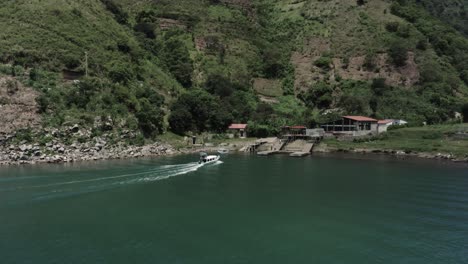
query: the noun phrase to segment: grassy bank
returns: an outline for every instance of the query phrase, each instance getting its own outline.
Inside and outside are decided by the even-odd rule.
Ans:
[[[468,156],[468,138],[457,137],[458,132],[468,132],[468,124],[460,124],[456,125],[441,125],[418,127],[403,128],[389,131],[377,137],[366,140],[344,141],[339,141],[335,139],[328,139],[323,141],[328,148],[334,149],[353,150],[358,149],[381,150],[398,150],[408,152],[440,153],[451,154],[459,158],[464,158]]]

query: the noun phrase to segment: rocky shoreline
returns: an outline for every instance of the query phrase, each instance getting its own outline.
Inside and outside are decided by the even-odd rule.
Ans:
[[[181,152],[175,150],[169,145],[158,143],[142,146],[126,146],[122,144],[118,144],[113,146],[109,146],[104,143],[97,143],[92,146],[89,144],[73,144],[69,146],[62,144],[48,144],[42,147],[38,143],[34,144],[11,145],[4,149],[0,150],[0,165],[13,165],[28,164],[51,163],[63,163],[83,161],[90,161],[116,159],[123,159],[144,157],[168,155],[176,154]]]
[[[0,135],[0,165],[40,164],[41,163],[63,163],[83,161],[91,161],[113,159],[122,159],[155,156],[169,155],[181,153],[168,144],[158,142],[140,146],[133,144],[129,144],[128,141],[137,137],[136,133],[129,131],[124,131],[118,134],[111,132],[103,133],[98,136],[93,135],[92,131],[87,129],[80,129],[77,124],[76,125],[63,129],[42,130],[33,132],[29,132],[29,140],[22,140],[18,133]]]
[[[73,144],[69,146],[59,143],[42,146],[38,143],[32,144],[10,145],[6,148],[0,146],[0,166],[5,165],[23,165],[30,164],[30,165],[47,163],[52,164],[107,160],[127,159],[149,157],[155,157],[184,154],[195,153],[202,151],[216,151],[215,147],[196,147],[192,148],[176,149],[172,146],[168,144],[159,142],[140,146],[130,146],[121,143],[114,145],[109,145],[104,142],[93,144]]]
[[[127,143],[138,136],[134,131],[122,131],[118,133],[111,132],[103,133],[99,136],[93,135],[92,131],[87,129],[80,129],[78,124],[61,129],[44,130],[33,132],[31,140],[18,140],[18,134],[0,134],[0,165],[12,165],[54,163],[69,163],[73,162],[150,157],[192,153],[202,151],[213,151],[218,148],[211,144],[189,148],[177,149],[167,143],[157,142],[139,146]],[[445,153],[431,153],[395,150],[359,148],[350,149],[331,147],[321,143],[314,148],[312,153],[343,153],[366,154],[377,154],[401,157],[442,160],[460,163],[468,163],[468,157],[461,158]],[[231,150],[237,150],[236,145],[221,144],[220,146],[227,147]]]
[[[334,148],[322,145],[317,148],[313,150],[313,153],[343,153],[366,154],[381,154],[391,156],[414,158],[427,159],[439,160],[443,160],[451,162],[462,163],[468,163],[468,157],[462,158],[458,158],[451,154],[443,153],[430,153],[426,152],[404,151],[400,150],[378,149],[374,149],[358,148],[354,149]]]

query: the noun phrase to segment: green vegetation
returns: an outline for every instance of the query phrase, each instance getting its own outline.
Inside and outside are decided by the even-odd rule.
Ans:
[[[381,0],[369,1],[307,0],[199,1],[195,6],[191,0],[163,1],[97,0],[89,1],[34,0],[9,2],[0,7],[0,73],[9,75],[41,92],[37,101],[46,126],[58,126],[74,122],[89,126],[96,118],[109,121],[115,129],[140,130],[146,138],[157,138],[169,130],[178,134],[224,131],[230,122],[249,122],[252,136],[276,135],[282,125],[312,125],[332,119],[341,114],[369,115],[378,118],[403,118],[415,123],[439,124],[449,121],[467,104],[468,62],[468,41],[459,31],[438,19],[445,13],[435,1],[387,1]],[[462,12],[450,2],[450,12],[459,12],[460,16],[446,22],[462,26]],[[15,81],[7,85],[11,93],[16,92]],[[63,79],[71,74],[73,81]]]
[[[468,1],[464,0],[446,0],[442,1],[434,0],[420,0],[416,2],[423,6],[430,13],[443,21],[453,25],[453,27],[463,33],[465,36],[468,35],[468,19],[467,15],[468,9]]]
[[[364,140],[346,141],[338,141],[333,139],[325,140],[324,143],[333,148],[350,150],[355,149],[392,150],[399,151],[404,151],[408,153],[415,152],[419,152],[451,154],[457,157],[462,158],[468,157],[468,139],[457,138],[455,133],[462,132],[466,133],[468,130],[468,125],[464,124],[462,125],[439,125],[419,127],[408,127],[390,130],[386,133],[374,138]]]
[[[318,67],[323,69],[324,70],[329,70],[331,65],[332,61],[330,57],[323,56],[314,62],[314,65]]]

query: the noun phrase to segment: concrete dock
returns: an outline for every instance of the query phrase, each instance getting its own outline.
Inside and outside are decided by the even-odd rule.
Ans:
[[[257,152],[257,155],[263,156],[267,156],[272,155],[278,153],[278,151],[260,151],[262,152]]]
[[[251,149],[257,150],[257,155],[262,156],[268,156],[276,154],[287,154],[292,157],[303,157],[311,154],[312,150],[314,146],[314,143],[303,140],[296,140],[288,142],[283,141],[278,139],[270,139],[263,141],[257,141],[256,146],[251,146]]]
[[[296,152],[292,153],[288,156],[293,157],[303,157],[311,154],[309,153],[311,152]]]

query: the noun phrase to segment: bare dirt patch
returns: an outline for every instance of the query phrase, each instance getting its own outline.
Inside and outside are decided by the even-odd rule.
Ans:
[[[384,53],[382,54],[378,54],[374,60],[375,65],[372,69],[368,69],[364,66],[365,62],[365,56],[354,57],[350,58],[348,65],[345,65],[341,59],[333,59],[335,73],[345,79],[360,80],[371,80],[377,78],[385,78],[388,85],[410,87],[419,81],[420,74],[417,66],[415,62],[415,58],[414,53],[410,52],[408,54],[408,59],[405,66],[401,67],[396,67],[388,62],[388,55]]]
[[[275,104],[279,103],[279,100],[277,98],[273,97],[263,96],[265,95],[259,95],[259,100],[262,102],[269,104]]]
[[[389,63],[388,55],[384,53],[376,55],[373,61],[374,65],[371,70],[365,66],[365,56],[361,56],[351,57],[346,64],[343,59],[337,58],[333,58],[330,71],[324,70],[314,65],[315,61],[320,58],[322,53],[327,51],[326,45],[318,45],[316,49],[309,49],[304,52],[294,52],[291,57],[291,62],[295,68],[295,92],[307,90],[314,84],[321,81],[326,80],[334,81],[337,76],[345,79],[369,81],[378,78],[385,78],[388,85],[410,87],[417,83],[420,78],[420,74],[418,66],[415,61],[415,55],[411,52],[408,53],[408,59],[405,66],[401,67],[397,67]]]
[[[263,95],[267,97],[277,97],[283,95],[282,86],[280,80],[275,79],[255,78],[254,81],[253,85],[254,89],[258,94]]]
[[[41,120],[40,116],[37,112],[38,108],[36,101],[39,93],[30,88],[24,86],[13,77],[0,76],[0,133],[10,133],[16,130],[30,127],[32,128],[40,126]]]

